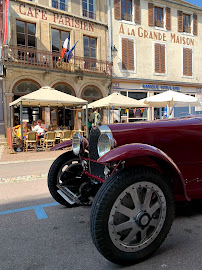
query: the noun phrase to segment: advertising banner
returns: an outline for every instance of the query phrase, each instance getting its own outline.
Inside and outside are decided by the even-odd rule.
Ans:
[[[9,0],[6,0],[5,8],[4,17],[4,32],[3,41],[3,45],[8,45],[8,26],[9,24],[8,25],[9,14],[8,16],[9,12]]]

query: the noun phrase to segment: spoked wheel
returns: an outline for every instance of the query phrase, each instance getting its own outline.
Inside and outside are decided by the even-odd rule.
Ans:
[[[73,154],[73,152],[66,152],[58,157],[53,163],[50,168],[48,175],[48,187],[51,194],[54,199],[59,203],[68,207],[69,207],[73,206],[70,204],[64,199],[61,196],[57,191],[58,191],[58,185],[62,186],[66,186],[74,193],[79,191],[79,188],[82,183],[83,182],[81,173],[82,171],[82,167],[78,157]]]
[[[101,187],[96,196],[93,204],[91,216],[91,233],[94,243],[103,256],[114,263],[121,264],[132,264],[141,261],[150,255],[159,247],[166,237],[171,227],[174,215],[174,201],[172,192],[169,184],[163,179],[159,173],[152,169],[125,169],[116,173],[109,178],[105,184]]]

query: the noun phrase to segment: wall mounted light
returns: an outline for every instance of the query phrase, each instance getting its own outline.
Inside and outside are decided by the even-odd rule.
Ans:
[[[112,57],[116,57],[118,52],[117,48],[116,48],[114,44],[113,47],[111,49]]]

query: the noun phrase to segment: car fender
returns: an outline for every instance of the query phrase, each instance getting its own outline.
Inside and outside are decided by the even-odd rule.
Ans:
[[[65,141],[63,142],[58,144],[52,148],[51,147],[51,151],[62,149],[67,147],[71,147],[72,145],[72,140],[67,140],[69,141]]]
[[[135,144],[129,144],[118,147],[112,150],[104,155],[100,158],[99,157],[98,162],[107,163],[118,161],[122,161],[126,160],[146,156],[144,157],[148,157],[152,158],[161,168],[162,162],[162,160],[164,164],[168,164],[173,169],[176,174],[178,179],[178,183],[180,183],[180,187],[183,195],[185,196],[186,200],[190,201],[190,199],[187,194],[185,185],[185,181],[183,176],[181,172],[175,163],[166,153],[159,149],[153,146],[145,144],[133,143]]]

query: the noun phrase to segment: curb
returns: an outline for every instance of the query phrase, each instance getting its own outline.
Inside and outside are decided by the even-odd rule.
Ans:
[[[20,176],[14,177],[0,178],[0,184],[10,183],[17,182],[23,182],[27,181],[40,180],[44,179],[45,180],[47,179],[48,173],[44,173],[39,175],[34,175]]]
[[[22,160],[14,161],[0,162],[0,165],[14,164],[23,163],[37,162],[48,161],[53,161],[57,158],[46,158],[48,159],[43,159],[29,160]]]

